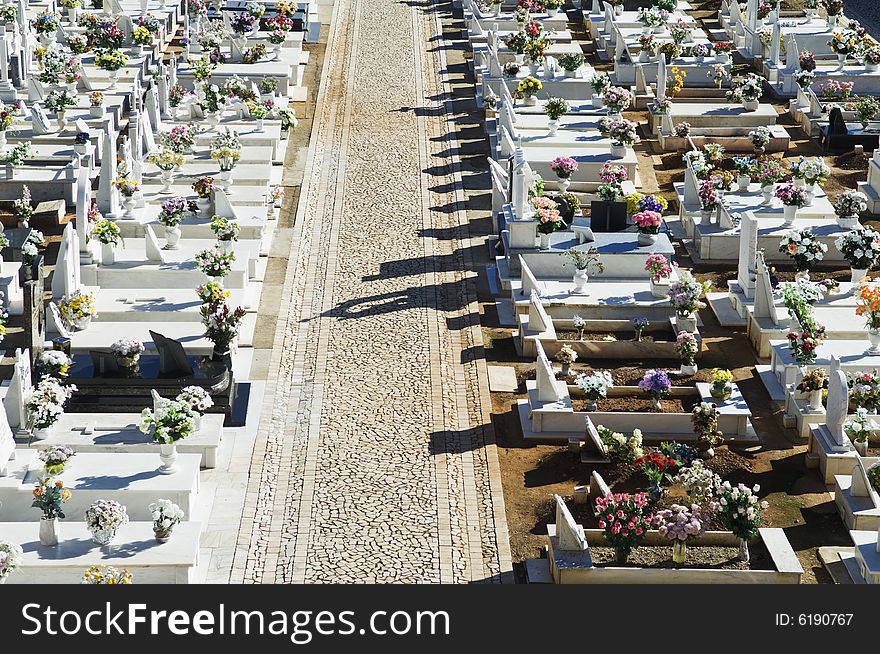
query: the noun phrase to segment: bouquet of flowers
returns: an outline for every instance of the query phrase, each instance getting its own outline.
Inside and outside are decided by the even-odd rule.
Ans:
[[[40,509],[43,513],[43,517],[50,520],[65,517],[63,510],[63,504],[71,499],[72,495],[71,491],[64,488],[63,481],[59,480],[53,482],[51,478],[47,477],[43,477],[36,485],[32,493],[34,498],[31,507]]]
[[[700,347],[698,342],[694,334],[688,331],[680,331],[677,336],[674,347],[676,352],[684,366],[693,366]]]
[[[718,513],[725,525],[739,538],[746,541],[757,536],[758,529],[763,523],[762,512],[770,505],[765,501],[759,501],[756,494],[761,488],[757,485],[750,489],[741,483],[733,487],[728,480],[716,486],[715,492]]]
[[[650,395],[654,400],[658,401],[669,393],[672,385],[666,372],[661,370],[656,370],[652,369],[647,371],[637,386],[644,392]]]
[[[594,402],[601,398],[607,397],[607,390],[614,387],[613,379],[610,373],[606,371],[595,371],[589,374],[581,374],[577,376],[575,383],[583,392],[588,399]]]
[[[822,368],[815,368],[802,377],[801,381],[795,386],[795,390],[801,393],[808,393],[827,389],[829,384],[829,380],[827,372]]]
[[[62,472],[68,461],[76,454],[74,450],[67,446],[63,445],[55,445],[44,448],[39,451],[38,457],[44,464],[44,468],[48,476],[52,477]]]
[[[588,82],[594,94],[601,95],[611,84],[610,76],[606,73],[600,72],[594,74]]]
[[[825,9],[828,16],[837,16],[842,12],[844,4],[844,0],[822,0],[822,4]]]
[[[652,254],[646,259],[645,270],[649,272],[650,276],[653,281],[658,282],[665,278],[667,278],[673,273],[673,268],[669,261],[664,255],[658,254]]]
[[[179,506],[167,499],[159,499],[158,501],[150,504],[149,508],[153,522],[153,530],[158,534],[168,534],[172,531],[174,527],[182,521],[184,517],[184,512]]]
[[[824,338],[824,327],[818,326],[819,327],[811,326],[810,330],[804,330],[799,333],[791,332],[787,333],[787,338],[792,355],[799,365],[805,365],[813,362],[817,356],[816,350]]]
[[[834,209],[836,214],[841,217],[855,216],[867,210],[867,197],[861,192],[852,190],[848,190],[837,197],[834,202]]]
[[[638,8],[637,20],[646,27],[660,27],[664,26],[668,18],[668,12],[662,11],[655,7],[645,8]]]
[[[160,150],[152,152],[147,159],[149,163],[156,165],[159,169],[167,172],[175,169],[183,164],[185,159],[183,155],[172,149],[163,146]]]
[[[526,61],[537,64],[543,60],[546,56],[550,43],[549,39],[542,35],[531,35],[524,47],[524,54]],[[529,26],[526,26],[526,34],[529,35]]]
[[[705,180],[700,182],[698,193],[699,198],[701,202],[702,211],[711,211],[717,208],[721,201],[721,196],[716,192],[714,183],[710,180]]]
[[[110,346],[110,352],[118,357],[125,358],[130,358],[141,355],[145,350],[145,347],[141,341],[125,337],[123,337],[113,342]]]
[[[850,82],[842,82],[835,80],[831,80],[824,83],[819,86],[819,96],[825,99],[831,99],[838,98],[845,99],[849,98],[854,87],[854,83]]]
[[[748,73],[744,76],[734,77],[731,81],[731,89],[725,93],[728,101],[743,102],[759,100],[763,94],[763,87],[762,78],[754,73]]]
[[[192,413],[201,415],[214,405],[213,401],[210,395],[204,388],[197,386],[187,386],[182,389],[180,393],[176,396],[175,400],[188,406]]]
[[[37,367],[40,374],[60,379],[66,378],[68,374],[72,362],[69,356],[62,351],[58,350],[44,350],[37,360]]]
[[[853,269],[871,270],[875,266],[880,258],[880,234],[869,227],[860,226],[835,239],[835,246],[844,257]]]
[[[287,32],[292,30],[294,26],[293,20],[289,17],[279,13],[265,21],[267,28],[274,31],[280,31]]]
[[[58,30],[59,24],[59,17],[56,13],[48,11],[43,11],[36,16],[32,21],[32,24],[36,32],[41,35],[44,34],[54,33]]]
[[[132,584],[133,578],[132,574],[126,569],[120,570],[113,566],[99,565],[92,565],[84,573],[82,579],[81,584],[86,585],[128,585]],[[191,0],[190,7],[193,4]]]
[[[526,44],[528,43],[528,37],[523,31],[512,33],[503,40],[504,45],[516,54],[520,55],[524,54]]]
[[[678,316],[685,317],[692,315],[698,310],[706,306],[700,299],[711,287],[711,282],[698,282],[688,273],[682,273],[679,280],[671,284],[668,294],[670,301]]]
[[[733,49],[733,44],[728,41],[721,41],[712,43],[713,50],[718,53],[725,54],[729,54]]]
[[[50,111],[54,113],[64,112],[67,108],[76,104],[76,97],[71,93],[65,89],[56,89],[49,92],[44,101],[46,108]]]
[[[196,292],[199,298],[203,304],[210,304],[215,305],[223,302],[230,297],[230,292],[223,289],[223,285],[218,282],[210,281],[197,287]]]
[[[611,120],[607,125],[607,132],[609,137],[614,145],[633,145],[638,139],[635,123],[629,120],[620,118]]]
[[[119,70],[127,65],[128,61],[128,55],[119,50],[102,51],[95,55],[94,60],[94,64],[100,68],[111,72]]]
[[[561,179],[569,179],[573,173],[577,172],[578,168],[577,161],[570,157],[564,156],[554,158],[550,163],[551,170]]]
[[[252,16],[258,21],[265,13],[266,9],[262,3],[252,1],[245,4],[245,11]]]
[[[563,70],[570,71],[576,71],[583,65],[584,61],[583,55],[572,53],[565,53],[557,56],[557,61]]]
[[[794,72],[794,77],[795,81],[801,89],[805,91],[815,81],[815,73],[810,71],[801,70]]]
[[[669,26],[671,36],[674,43],[679,45],[685,42],[690,37],[692,29],[690,24],[686,23],[683,19],[679,18],[677,21]]]
[[[234,34],[239,38],[245,36],[258,29],[259,25],[258,21],[252,14],[245,12],[239,12],[232,17],[229,22],[231,28]]]
[[[771,137],[770,130],[764,126],[759,126],[749,132],[748,135],[756,151],[761,152],[770,143]]]
[[[799,323],[804,324],[812,311],[812,305],[822,299],[822,294],[818,286],[807,281],[800,280],[794,283],[783,283],[781,286],[781,293],[783,301],[791,317],[795,318]]]
[[[198,268],[205,274],[210,277],[224,277],[230,273],[235,257],[235,253],[225,253],[215,248],[203,250],[196,254],[195,261]]]
[[[698,58],[703,58],[709,55],[709,49],[706,45],[700,44],[695,44],[690,50],[691,56]]]
[[[648,234],[658,234],[660,226],[662,222],[662,216],[658,212],[652,211],[642,211],[632,215],[632,221],[637,227],[639,233]]]
[[[550,234],[564,227],[556,202],[549,198],[543,197],[537,197],[532,202],[538,222],[537,231],[544,234]]]
[[[85,521],[90,531],[115,531],[129,522],[129,517],[125,506],[114,500],[99,499],[91,504],[85,513]]]
[[[182,86],[181,84],[177,83],[169,89],[169,103],[172,108],[176,108],[187,98],[192,95],[192,92]]]
[[[871,330],[876,330],[880,329],[880,285],[875,282],[862,282],[858,287],[856,315],[865,318],[867,327]]]
[[[8,541],[0,540],[0,580],[4,580],[22,564],[23,560],[23,550],[18,544]]]
[[[756,181],[763,187],[770,186],[774,184],[785,176],[785,172],[782,166],[776,159],[764,158],[756,161],[752,170],[752,178]]]
[[[878,105],[876,100],[871,97],[865,97],[857,99],[854,106],[856,116],[864,127],[867,127],[868,123],[874,118],[878,110]]]
[[[578,356],[576,352],[568,345],[563,345],[560,349],[555,358],[560,363],[564,366],[568,366],[572,363],[577,360]],[[563,367],[563,374],[566,374],[566,369]]]
[[[807,192],[802,188],[795,186],[791,183],[786,183],[777,187],[774,193],[777,198],[780,199],[785,206],[794,206],[800,208],[806,205],[808,201]]]
[[[145,434],[151,434],[153,440],[160,444],[172,444],[191,435],[195,429],[195,420],[188,404],[174,400],[162,400],[154,410],[144,409],[141,414],[142,421],[139,426],[140,431]]]
[[[64,385],[52,377],[43,377],[36,386],[25,394],[25,403],[33,429],[45,429],[51,427],[60,417],[64,412],[64,405],[77,389],[74,385]]]
[[[161,209],[157,219],[159,223],[166,227],[173,228],[178,226],[185,216],[188,209],[188,203],[185,198],[177,196],[164,201],[161,206]]]
[[[561,98],[552,97],[547,100],[544,107],[545,113],[549,119],[553,121],[557,120],[568,112],[570,108],[567,102]]]
[[[689,466],[683,469],[674,477],[673,481],[683,486],[688,495],[690,502],[709,506],[713,499],[715,490],[721,483],[720,477],[705,466],[701,460],[697,458]]]
[[[209,176],[198,178],[193,184],[192,187],[198,197],[203,199],[210,198],[212,193],[216,191],[218,188],[214,182],[214,178]]]
[[[83,318],[96,316],[97,314],[94,303],[94,294],[81,290],[77,290],[72,294],[62,299],[58,304],[58,308],[61,315],[64,320],[71,323]]]
[[[138,192],[140,185],[137,181],[126,177],[114,179],[113,186],[125,197],[132,197]]]
[[[204,56],[198,59],[188,58],[187,62],[196,81],[205,81],[209,79],[218,65],[208,58]]]
[[[847,419],[844,423],[843,428],[845,432],[853,441],[857,442],[866,443],[872,433],[875,426],[873,419],[869,417],[867,408],[859,407],[856,411],[855,415]]]
[[[604,102],[606,107],[613,113],[621,113],[630,107],[634,101],[634,97],[631,91],[622,87],[610,86],[604,91]]]
[[[534,95],[542,89],[543,87],[542,83],[534,77],[529,76],[518,82],[517,91],[524,97],[529,97]]]
[[[833,33],[831,39],[826,43],[836,55],[850,55],[855,53],[859,47],[859,42],[854,32],[848,30],[846,31]]]
[[[210,225],[211,230],[215,235],[219,241],[237,241],[240,231],[239,222],[215,215],[212,218]]]
[[[144,46],[148,46],[152,44],[153,40],[153,35],[145,26],[138,26],[133,30],[132,37],[132,41],[135,45]]]
[[[247,312],[241,307],[237,307],[232,311],[225,302],[214,304],[203,304],[200,310],[203,324],[206,328],[205,335],[214,345],[215,350],[226,351],[238,335],[243,318]]]
[[[177,153],[184,153],[195,145],[196,131],[194,125],[177,125],[167,132],[161,132],[159,135],[159,144]]]
[[[598,273],[604,272],[604,266],[599,259],[599,252],[594,246],[586,250],[581,250],[574,248],[569,248],[565,253],[566,257],[570,259],[577,270],[586,270],[591,268]]]
[[[652,498],[659,499],[663,494],[662,483],[671,481],[672,477],[669,471],[675,467],[676,462],[656,450],[639,458],[634,463],[641,466],[643,472],[648,480],[649,488],[649,492]]]
[[[92,234],[100,243],[104,244],[117,246],[123,241],[120,228],[115,222],[102,218],[95,223],[92,228]]]
[[[673,131],[674,135],[679,138],[685,138],[690,135],[691,129],[691,124],[685,121],[674,124]]]
[[[693,503],[689,509],[683,505],[674,504],[668,509],[661,510],[654,516],[654,523],[657,527],[658,532],[669,540],[683,542],[701,536],[705,531],[706,523],[699,504]]]
[[[672,100],[665,96],[661,98],[656,99],[652,102],[650,106],[653,112],[661,115],[669,113],[672,105]]]
[[[625,561],[632,550],[642,542],[653,520],[653,515],[649,513],[648,498],[645,493],[637,493],[632,495],[625,493],[618,493],[596,498],[595,509],[599,527],[604,530],[605,539],[615,550],[618,561]]]
[[[848,380],[849,394],[850,401],[858,407],[866,409],[870,411],[876,411],[880,406],[880,374],[876,369],[871,372],[861,372],[851,374]]]
[[[601,425],[597,425],[597,429],[600,439],[607,449],[610,458],[621,462],[628,463],[643,456],[642,443],[642,432],[638,429],[634,430],[632,436],[628,437],[621,433],[616,432]]]
[[[813,263],[822,260],[827,249],[827,245],[818,240],[816,236],[808,229],[790,230],[780,241],[779,252],[788,254],[792,259],[798,271],[808,271]]]

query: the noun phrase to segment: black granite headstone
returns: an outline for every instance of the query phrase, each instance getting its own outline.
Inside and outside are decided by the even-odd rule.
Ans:
[[[625,230],[627,226],[626,202],[612,202],[601,200],[591,201],[590,218],[590,226],[594,233],[607,232],[617,232]]]
[[[115,373],[119,372],[119,365],[116,356],[110,353],[90,350],[89,352],[92,362],[92,367],[96,374],[101,375],[109,373]]]
[[[160,359],[160,373],[164,375],[176,374],[174,375],[188,376],[193,374],[193,369],[188,357],[181,343],[150,330],[151,337],[156,346]]]
[[[848,134],[848,130],[842,115],[840,108],[836,107],[831,110],[829,117],[828,135]]]

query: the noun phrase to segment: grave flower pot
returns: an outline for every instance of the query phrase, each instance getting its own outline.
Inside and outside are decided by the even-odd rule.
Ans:
[[[70,92],[71,93],[75,94],[77,90],[77,83],[75,80],[74,82],[70,82],[66,84],[66,90]]]
[[[174,170],[161,170],[161,179],[163,186],[160,192],[162,194],[170,194],[172,191],[171,187],[173,183],[174,177]]]
[[[681,564],[685,563],[687,559],[687,545],[686,541],[680,540],[675,540],[673,544],[673,553],[672,558],[674,563]]]
[[[176,466],[177,454],[176,444],[172,443],[173,444],[159,444],[159,454],[162,466],[158,469],[159,473],[167,475],[176,472],[177,468]]]
[[[564,77],[569,78],[576,78],[577,76],[577,70],[565,70],[564,73]]]
[[[95,118],[99,118],[103,116],[104,112],[104,105],[91,105],[90,108],[90,117]]]
[[[87,152],[87,144],[75,144],[74,146],[74,150],[76,154],[80,156],[84,156]]]
[[[132,196],[127,196],[123,198],[123,206],[125,210],[122,218],[128,220],[132,220],[136,217],[134,215],[134,211],[136,204],[136,199]]]
[[[793,185],[797,188],[806,188],[806,180],[803,178],[794,178],[793,181]]]
[[[551,8],[547,8],[547,13],[548,17],[555,17],[558,13],[558,8],[552,7]]]
[[[710,387],[710,395],[712,398],[723,402],[729,399],[732,393],[732,387],[728,384],[725,383],[722,387],[714,384]]]
[[[849,216],[837,216],[836,223],[841,227],[850,229],[858,226],[859,222],[859,219],[857,215],[851,215]]]
[[[524,106],[535,106],[537,102],[537,101],[536,97],[531,95],[526,95],[528,96],[524,96],[523,101]]]
[[[1,130],[3,131],[0,131],[0,151],[6,150],[5,149],[7,145],[7,135],[5,130]]]
[[[62,462],[60,463],[52,464],[48,464],[44,465],[44,471],[47,477],[56,477],[60,475],[65,471],[66,467],[66,462]]]
[[[96,529],[91,531],[93,542],[101,546],[108,546],[116,536],[116,529]]]
[[[680,366],[680,375],[685,376],[692,376],[696,374],[698,370],[698,366],[694,363],[695,364],[688,364],[682,363]]]
[[[730,57],[728,53],[723,53],[719,52],[715,54],[715,59],[717,63],[724,64],[729,63]]]
[[[750,556],[749,552],[748,543],[745,539],[740,539],[739,548],[739,559],[745,562],[750,562]]]
[[[676,317],[676,325],[679,331],[687,331],[693,333],[697,332],[697,320],[695,314],[691,314],[686,316],[678,315]]]
[[[540,244],[539,248],[542,250],[550,250],[550,233],[539,233],[539,240]]]
[[[538,63],[532,62],[530,61],[528,64],[529,72],[530,76],[535,77],[538,75],[539,65]]]
[[[51,434],[51,426],[46,427],[33,428],[32,432],[32,439],[38,441],[44,440],[48,439]]]
[[[648,50],[641,50],[639,54],[639,58],[638,59],[639,63],[647,63],[650,61],[650,57],[647,51]]]
[[[199,212],[204,214],[209,212],[211,207],[211,199],[208,197],[198,197],[196,202]]]
[[[610,147],[610,153],[612,157],[617,158],[621,158],[625,157],[626,153],[626,146],[623,144],[619,144],[613,143]]]
[[[738,191],[743,192],[743,193],[748,192],[749,188],[750,180],[750,176],[746,175],[737,175],[736,182],[737,180]]]
[[[784,220],[783,227],[789,227],[794,224],[796,218],[798,207],[794,205],[785,205],[784,208]]]
[[[524,62],[524,54],[518,53],[514,55],[514,61],[516,64],[521,66]]]
[[[137,367],[139,360],[140,354],[136,354],[132,356],[117,356],[117,363],[121,366],[127,368],[133,368]]]
[[[855,449],[859,456],[863,457],[867,456],[868,452],[868,440],[856,440],[852,442]]]
[[[649,246],[655,244],[658,239],[658,234],[639,232],[637,239],[639,245],[645,246]]]
[[[113,244],[109,243],[101,243],[101,265],[107,266],[115,264],[115,248]]]
[[[700,225],[710,225],[712,216],[712,209],[705,209],[700,211],[701,218]]]
[[[670,281],[668,277],[663,278],[659,281],[655,281],[653,277],[649,280],[652,297],[660,298],[666,298],[670,285]]]
[[[154,534],[155,538],[158,543],[166,543],[170,539],[172,534],[172,530],[154,530]]]
[[[164,249],[171,250],[179,249],[179,243],[181,236],[181,230],[179,226],[165,227],[165,236],[166,244]]]
[[[548,132],[549,136],[555,136],[557,133],[559,122],[558,120],[548,120]]]
[[[759,106],[759,100],[743,100],[742,103],[744,110],[748,112],[752,112],[757,110]]]
[[[823,391],[820,388],[819,390],[809,391],[808,404],[809,413],[820,413],[824,411],[822,400]]]
[[[875,354],[880,353],[880,330],[872,328],[868,330],[868,334],[869,340],[871,345],[867,351],[867,353],[871,354]]]
[[[218,242],[220,249],[223,253],[227,253],[227,254],[233,250],[233,241],[229,240],[219,240]]]
[[[574,287],[572,291],[573,294],[583,295],[586,294],[586,285],[588,281],[588,274],[586,269],[576,269],[573,277]]]
[[[62,110],[59,110],[56,115],[57,115],[57,122],[59,133],[64,131],[68,123],[66,119],[66,112]]]
[[[264,119],[256,119],[256,121],[255,132],[260,133],[264,132],[265,131],[264,126]]]
[[[809,270],[805,270],[801,271],[797,271],[794,278],[798,281],[805,281],[803,282],[809,281]]]
[[[55,518],[51,518],[41,517],[39,528],[39,540],[41,545],[47,547],[53,547],[58,545],[60,534],[60,522]]]
[[[66,10],[67,16],[70,23],[75,23],[78,21],[79,7],[67,7]]]
[[[867,269],[861,269],[851,268],[851,293],[854,293],[857,289],[857,285],[859,281],[867,275]]]
[[[593,108],[602,108],[604,104],[604,96],[599,94],[594,93],[591,98],[591,103]]]
[[[92,315],[88,315],[72,319],[72,324],[77,331],[83,331],[87,329],[90,325],[92,319]]]
[[[571,183],[570,178],[560,178],[558,182],[559,188],[559,192],[562,194],[566,193],[566,192],[569,187]]]
[[[845,66],[847,58],[847,55],[843,54],[839,54],[837,55],[838,61],[838,68],[842,70]]]
[[[109,72],[109,78],[111,82],[110,89],[116,89],[118,81],[119,75],[119,70],[114,70]]]
[[[772,202],[773,192],[775,186],[771,184],[769,185],[765,185],[761,187],[761,191],[763,196],[763,204],[768,204]]]

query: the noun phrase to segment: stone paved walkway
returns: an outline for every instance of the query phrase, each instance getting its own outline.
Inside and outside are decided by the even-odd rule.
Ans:
[[[389,0],[336,0],[299,212],[297,216],[260,427],[254,451],[241,528],[233,564],[232,583],[347,582],[459,582],[508,580],[511,564],[498,463],[489,420],[490,405],[473,273],[468,272],[469,240],[453,128],[449,92],[441,74],[446,69],[439,17],[450,10],[448,3]]]

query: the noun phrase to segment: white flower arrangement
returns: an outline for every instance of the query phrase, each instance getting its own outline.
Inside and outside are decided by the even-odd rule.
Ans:
[[[63,352],[58,350],[44,350],[39,357],[37,361],[37,368],[46,374],[57,378],[66,377],[72,362],[69,356]]]
[[[52,377],[43,377],[38,384],[25,395],[25,402],[30,418],[35,429],[42,429],[50,427],[64,414],[64,405],[77,389],[75,385],[64,385]]]
[[[613,379],[610,373],[606,371],[597,371],[590,374],[582,374],[577,377],[575,381],[576,385],[582,390],[589,399],[594,400],[607,397],[607,390],[614,387]]]
[[[157,532],[169,532],[184,519],[184,512],[179,506],[167,499],[159,499],[158,501],[150,504],[149,508],[153,522],[153,529]]]
[[[91,531],[114,531],[123,526],[129,522],[129,517],[125,506],[114,500],[99,499],[92,503],[85,513],[85,520],[88,527]]]
[[[175,400],[189,406],[192,411],[199,414],[204,414],[208,409],[214,405],[213,401],[210,395],[204,388],[197,386],[187,386],[176,396]]]
[[[703,505],[708,504],[714,496],[715,488],[721,484],[721,479],[716,473],[705,467],[701,459],[695,459],[689,466],[684,468],[673,478],[674,482],[682,485],[687,493],[690,501]]]
[[[23,550],[18,544],[4,540],[0,542],[0,579],[5,579],[21,565],[23,560]]]
[[[869,227],[860,226],[835,239],[835,246],[854,269],[870,269],[874,267],[880,258],[880,234]]]
[[[855,415],[846,420],[843,427],[846,434],[855,441],[860,442],[866,442],[876,425],[869,415],[867,409],[863,407],[859,407],[856,411]]]
[[[154,410],[144,409],[141,414],[142,421],[138,428],[145,434],[151,434],[154,441],[160,444],[168,445],[185,438],[192,434],[195,429],[195,423],[194,416],[188,404],[176,400],[172,401],[164,400]]]
[[[568,345],[563,345],[555,357],[557,361],[564,365],[568,365],[577,360],[578,356],[576,352]]]
[[[145,350],[144,344],[140,341],[126,337],[124,337],[117,340],[110,345],[110,352],[119,357],[131,357],[142,354]]]

